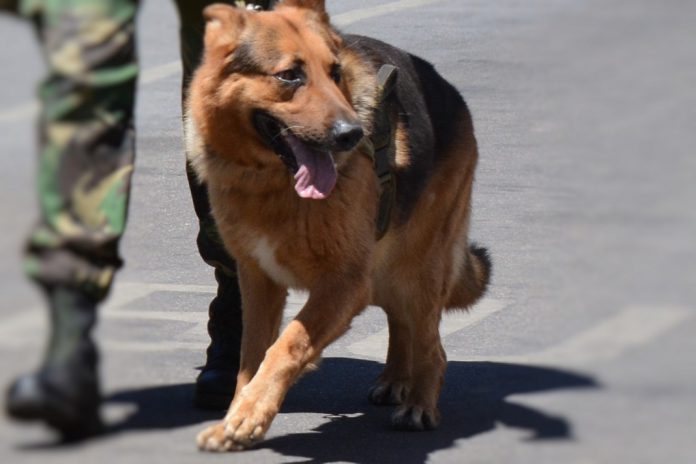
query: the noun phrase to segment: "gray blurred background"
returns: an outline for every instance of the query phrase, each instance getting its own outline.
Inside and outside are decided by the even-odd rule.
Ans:
[[[690,463],[696,462],[696,242],[696,1],[601,0],[327,0],[335,22],[344,31],[377,37],[425,57],[461,90],[473,113],[481,154],[474,197],[473,238],[490,249],[494,262],[494,280],[488,295],[470,314],[446,315],[441,328],[450,363],[441,405],[444,418],[440,430],[419,434],[393,433],[388,426],[389,411],[368,405],[366,393],[384,358],[386,338],[384,318],[378,309],[368,309],[328,352],[322,368],[293,388],[264,445],[238,456],[199,455],[194,446],[195,432],[222,414],[199,413],[191,408],[192,383],[204,359],[206,310],[214,288],[212,275],[195,250],[196,223],[185,179],[180,126],[177,21],[173,6],[166,0],[143,1],[138,30],[142,69],[137,111],[138,151],[128,230],[121,247],[126,263],[99,326],[109,435],[78,446],[55,446],[52,435],[40,427],[17,426],[0,417],[0,462],[105,462],[162,463],[232,460],[236,462],[348,462]],[[35,215],[34,87],[43,72],[40,52],[28,25],[5,16],[0,23],[0,385],[39,363],[45,335],[45,315],[40,299],[21,273],[21,246]],[[293,293],[288,306],[288,318],[300,307],[304,295]]]

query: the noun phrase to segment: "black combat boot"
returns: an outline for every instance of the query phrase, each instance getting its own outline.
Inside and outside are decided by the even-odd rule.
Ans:
[[[225,275],[222,271],[216,270],[215,275],[218,285],[217,295],[210,304],[209,311],[208,331],[211,341],[206,353],[207,357],[205,365],[197,378],[194,400],[196,407],[203,409],[225,409],[229,406],[235,391],[237,373],[239,368],[242,327],[241,300],[239,286],[236,278]]]
[[[79,291],[63,288],[55,288],[48,291],[51,315],[51,335],[44,362],[37,372],[19,377],[10,387],[7,393],[6,404],[7,413],[15,419],[27,421],[42,421],[58,431],[64,440],[71,441],[83,439],[99,433],[103,428],[99,413],[100,393],[97,370],[98,354],[91,335],[96,319],[96,302]]]

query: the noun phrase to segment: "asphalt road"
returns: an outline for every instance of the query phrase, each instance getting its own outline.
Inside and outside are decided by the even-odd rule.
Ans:
[[[213,289],[212,272],[200,261],[194,246],[195,222],[184,175],[178,95],[177,22],[171,3],[164,0],[145,1],[138,25],[142,70],[138,108],[138,155],[128,231],[122,245],[127,264],[101,319],[98,336],[104,350],[102,369],[110,434],[75,447],[56,446],[50,433],[40,427],[18,426],[0,417],[0,463],[31,463],[350,462],[519,463],[696,463],[696,242],[696,87],[695,2],[634,0],[497,0],[327,1],[336,23],[347,31],[378,37],[426,57],[461,90],[473,112],[481,154],[474,198],[473,237],[491,250],[496,272],[488,297],[469,314],[447,315],[441,326],[450,364],[440,404],[444,417],[440,430],[417,434],[390,431],[387,410],[368,405],[366,393],[382,364],[387,341],[383,315],[371,308],[356,320],[351,331],[327,350],[323,366],[292,389],[265,442],[256,449],[235,456],[199,454],[194,445],[194,434],[219,416],[191,408],[192,382],[204,360],[206,308]],[[33,131],[33,86],[42,73],[40,54],[28,25],[4,17],[0,19],[0,213],[0,385],[38,363],[46,324],[40,300],[20,272],[19,249],[35,215]],[[302,295],[292,295],[288,317],[301,306]]]

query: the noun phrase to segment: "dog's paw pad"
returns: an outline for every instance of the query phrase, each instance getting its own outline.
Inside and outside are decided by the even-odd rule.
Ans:
[[[396,410],[392,417],[391,421],[394,428],[401,430],[415,431],[430,430],[435,429],[438,425],[440,420],[439,413],[436,409],[432,410],[425,410],[424,408],[416,406],[402,406]]]
[[[380,405],[399,405],[404,402],[408,393],[408,387],[403,383],[398,383],[380,382],[371,389],[369,393],[369,399],[373,404]]]

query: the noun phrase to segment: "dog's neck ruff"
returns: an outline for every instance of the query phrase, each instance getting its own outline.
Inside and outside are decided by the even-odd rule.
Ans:
[[[251,166],[242,164],[216,153],[212,148],[208,147],[205,151],[206,166],[206,174],[204,179],[210,185],[209,179],[216,178],[214,184],[219,186],[223,189],[233,191],[241,191],[252,194],[265,194],[286,189],[291,185],[292,178],[289,174],[287,168],[281,164],[277,166]]]

